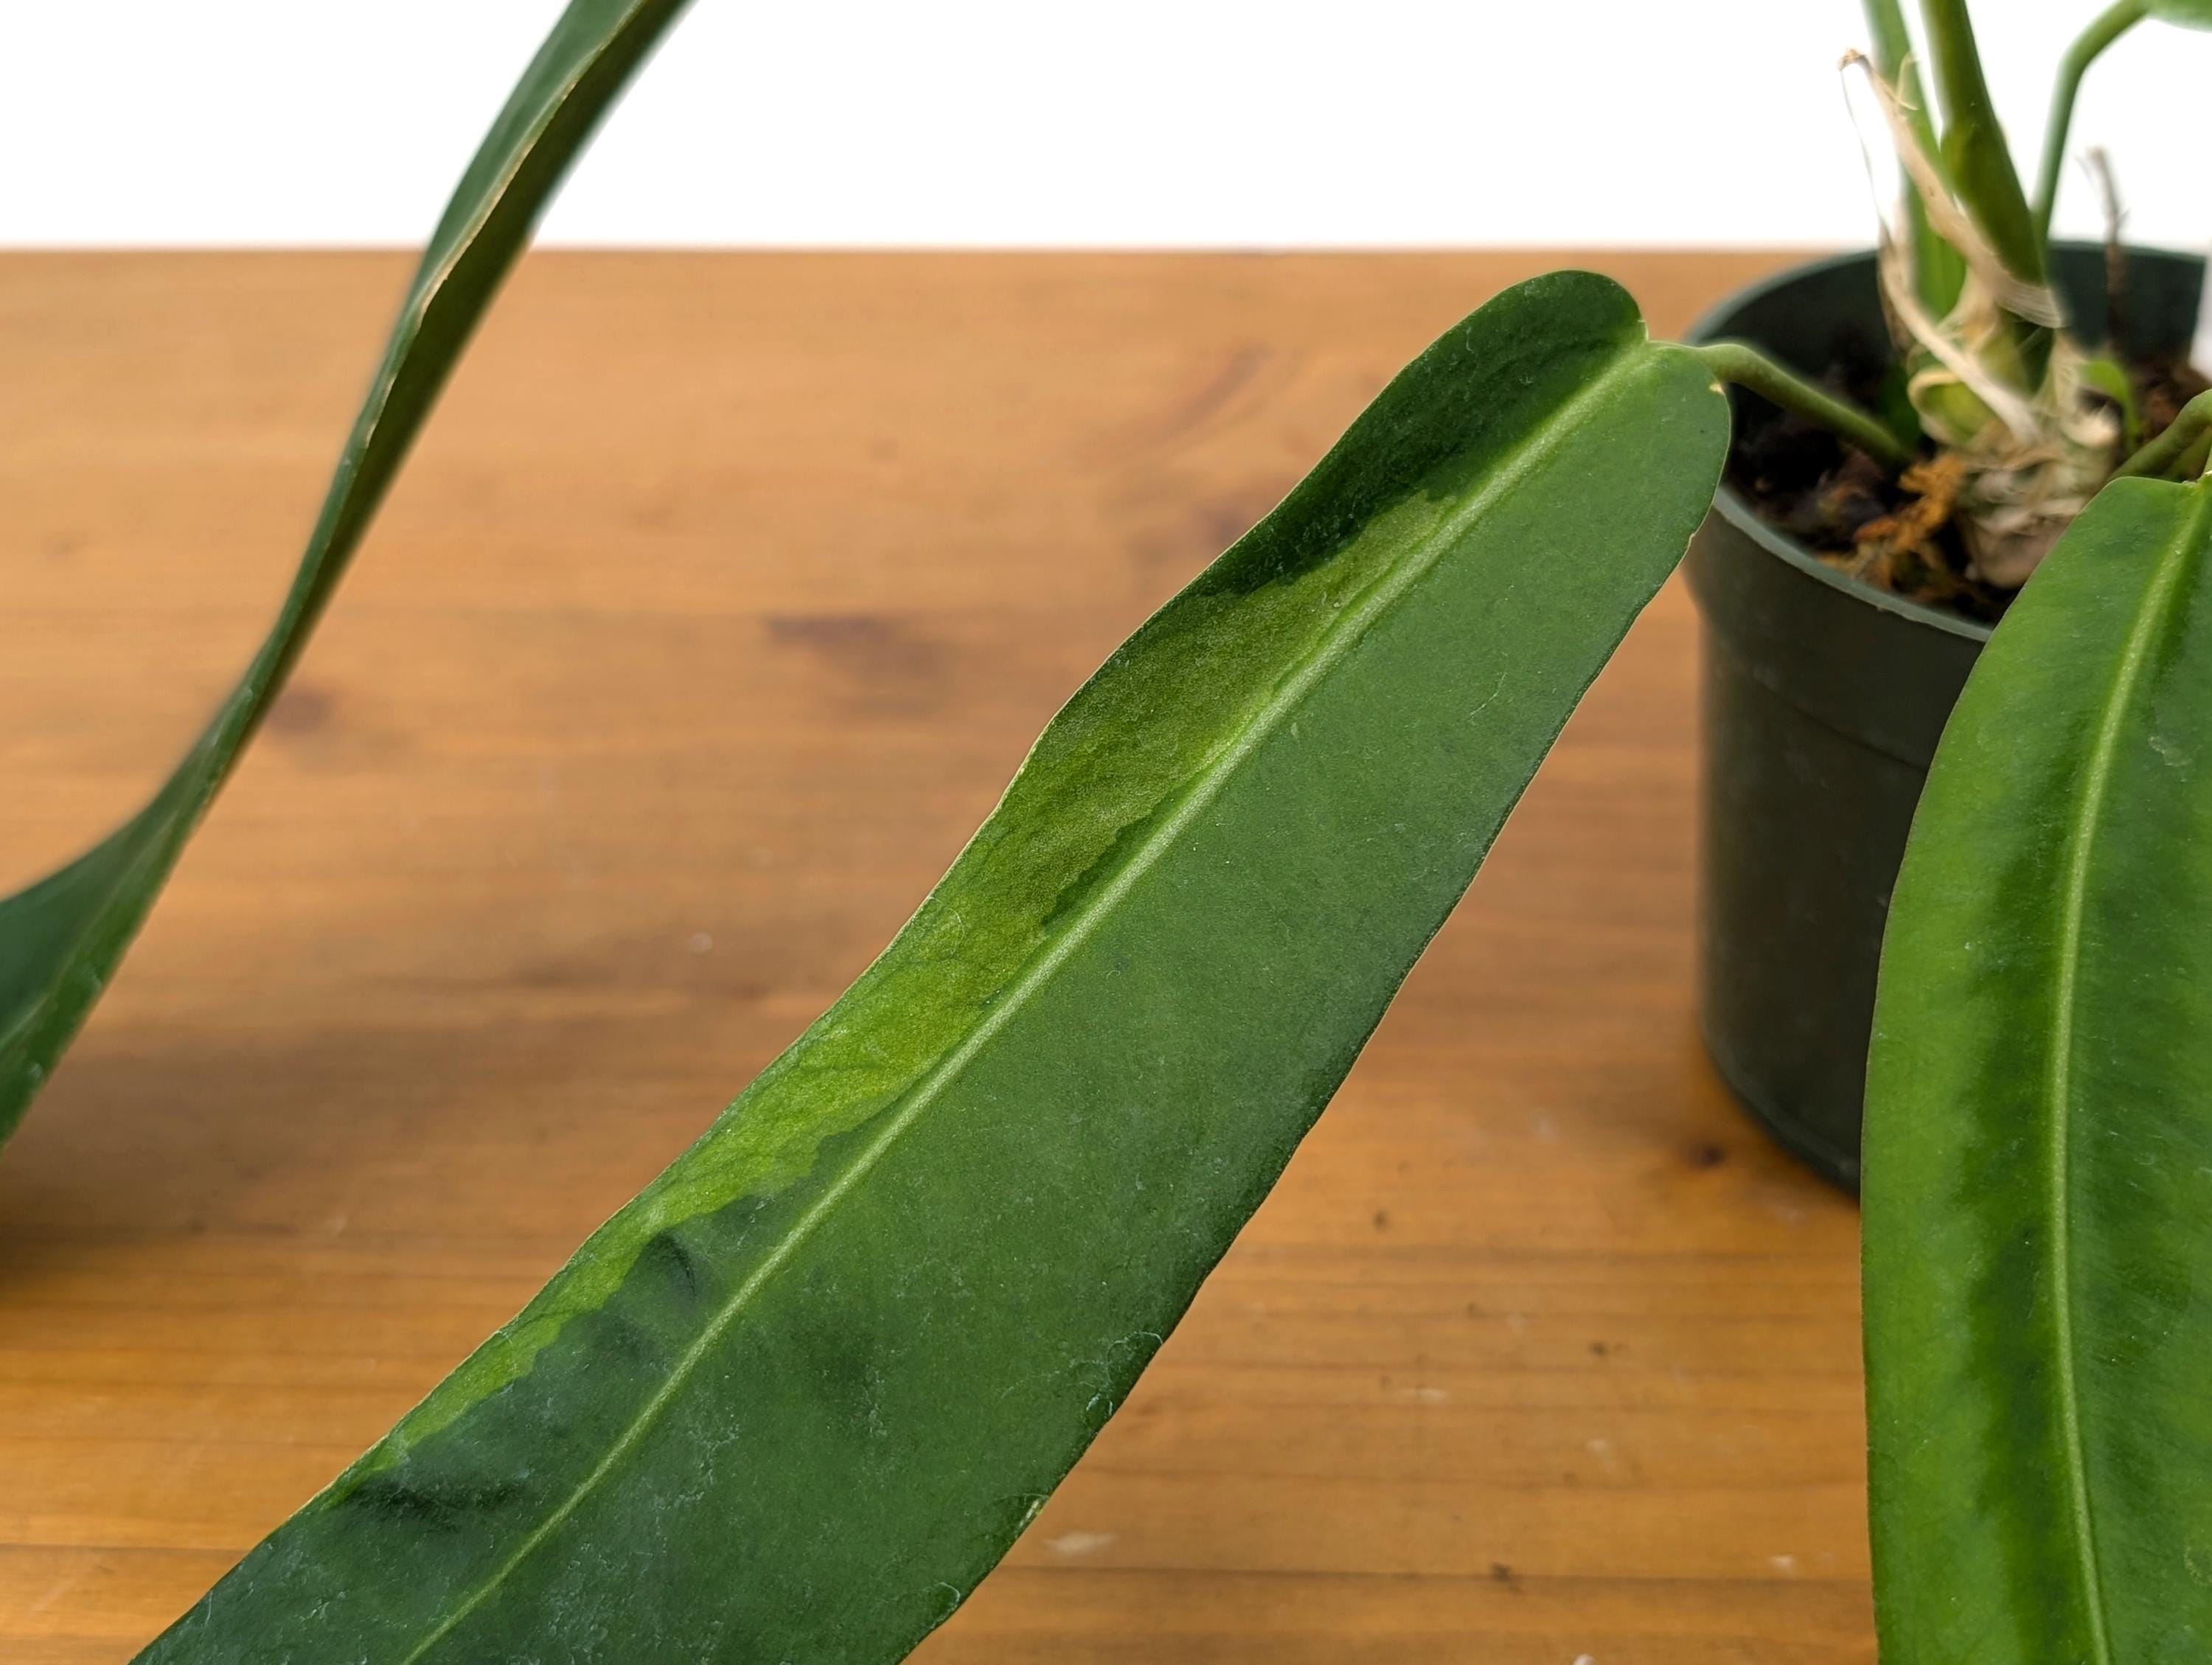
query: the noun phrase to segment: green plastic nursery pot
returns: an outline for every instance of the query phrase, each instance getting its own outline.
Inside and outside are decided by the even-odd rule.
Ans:
[[[1686,562],[1691,586],[1703,615],[1699,1009],[1707,1049],[1734,1095],[1784,1145],[1837,1184],[1856,1188],[1865,1067],[1881,933],[1906,835],[1938,738],[1990,627],[1849,580],[1770,525],[1725,481]],[[1815,375],[1835,362],[1891,356],[1870,252],[1799,266],[1735,295],[1697,324],[1692,340],[1743,337]],[[2204,263],[2195,257],[2131,250],[2123,314],[2131,354],[2185,350],[2195,325]],[[2084,340],[2099,339],[2107,312],[2102,249],[2068,245],[2057,252],[2053,276]],[[1740,423],[1760,402],[1735,391]]]

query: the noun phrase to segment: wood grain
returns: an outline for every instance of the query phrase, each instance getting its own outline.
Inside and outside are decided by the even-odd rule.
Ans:
[[[1492,290],[1560,259],[1537,253],[1382,256],[538,255],[528,260],[452,392],[279,712],[220,805],[107,1001],[0,1165],[0,1657],[19,1665],[122,1662],[501,1320],[864,965],[945,865],[1058,702],[1147,611],[1274,501],[1402,360]],[[1129,1661],[1830,1665],[1870,1661],[1852,1208],[1766,1145],[1719,1090],[1694,1040],[1690,994],[1693,620],[1677,586],[1635,629],[1328,1116],[1126,1407],[1000,1571],[918,1656],[934,1665]],[[132,255],[0,258],[0,884],[31,878],[130,808],[169,762],[265,625],[405,270],[392,255]],[[1776,256],[1607,256],[1666,332]]]

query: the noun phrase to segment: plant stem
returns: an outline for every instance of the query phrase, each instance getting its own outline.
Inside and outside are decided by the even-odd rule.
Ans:
[[[1987,240],[1996,259],[2015,277],[2039,286],[2047,282],[2046,252],[2009,153],[1979,59],[1966,0],[1923,0],[1933,75],[1942,98],[1945,122],[1942,145],[1955,196]],[[1999,355],[1984,350],[1983,362],[2027,392],[2040,386],[2049,362],[2051,331],[2028,320],[2014,319],[2008,332],[2014,365],[2005,365]]]
[[[1943,151],[1960,199],[1987,236],[1994,251],[2016,276],[2039,283],[2047,277],[2043,249],[2002,131],[1981,65],[1966,0],[1924,0],[1931,63],[1945,113]]]
[[[1899,0],[1864,0],[1864,10],[1871,36],[1875,73],[1895,91],[1923,149],[1931,157],[1941,156],[1934,119],[1922,93],[1911,39]],[[1923,303],[1934,317],[1942,318],[1956,305],[1963,283],[1966,264],[1957,251],[1932,231],[1918,191],[1908,187],[1903,194],[1912,240],[1916,285]]]
[[[2034,210],[2035,235],[2046,247],[2063,167],[2066,145],[2079,87],[2087,69],[2114,41],[2147,15],[2144,0],[2117,0],[2074,40],[2061,62],[2045,137]]]
[[[1722,341],[1693,349],[1718,378],[1760,395],[1778,406],[1817,423],[1892,469],[1900,469],[1912,461],[1914,452],[1873,416],[1833,396],[1741,341]]]
[[[2157,437],[2141,447],[2116,470],[2116,477],[2167,477],[2207,434],[2212,433],[2212,390],[2191,398],[2170,425]]]

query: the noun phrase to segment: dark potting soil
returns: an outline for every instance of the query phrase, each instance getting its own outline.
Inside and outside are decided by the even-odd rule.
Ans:
[[[1965,547],[1949,517],[1956,471],[1930,449],[1899,477],[1824,430],[1756,397],[1743,397],[1726,477],[1767,522],[1808,547],[1823,562],[1869,583],[1988,623],[2001,617],[2014,592],[1996,588],[1969,574]],[[1901,369],[1894,361],[1846,353],[1823,368],[1820,380],[1828,390],[1886,416],[1910,416]],[[2165,358],[2127,362],[2147,441],[2160,433],[2207,381],[2185,363]]]

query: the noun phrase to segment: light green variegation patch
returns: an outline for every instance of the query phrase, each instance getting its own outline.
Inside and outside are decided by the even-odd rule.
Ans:
[[[709,1133],[586,1243],[558,1280],[394,1431],[368,1474],[521,1374],[574,1316],[601,1307],[655,1237],[748,1199],[770,1198],[813,1174],[825,1141],[915,1111],[932,1077],[988,1033],[991,1012],[1006,1009],[1006,967],[1044,962],[1061,942],[1079,938],[1104,886],[1219,775],[1226,748],[1247,739],[1271,704],[1281,702],[1284,665],[1309,665],[1328,642],[1350,634],[1389,581],[1418,576],[1449,519],[1470,512],[1466,502],[1419,492],[1381,513],[1328,561],[1241,595],[1193,595],[1155,622],[1158,632],[1143,656],[1109,661],[1085,694],[1103,708],[1123,708],[1127,720],[1108,726],[1079,698],[1042,738],[1004,804],[950,875],[853,989],[723,1113]]]

